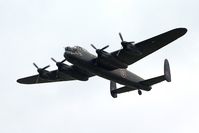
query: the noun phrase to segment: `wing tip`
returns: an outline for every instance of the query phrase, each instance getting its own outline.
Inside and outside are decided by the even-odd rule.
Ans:
[[[175,31],[182,36],[187,33],[188,29],[186,28],[181,28],[183,27],[174,29],[174,31]]]
[[[20,84],[27,84],[25,83],[24,83],[22,79],[17,79],[16,82]]]
[[[19,79],[16,80],[17,83],[21,83],[21,80]]]
[[[16,82],[20,84],[34,84],[30,82],[25,81],[22,77],[22,79],[17,79]]]

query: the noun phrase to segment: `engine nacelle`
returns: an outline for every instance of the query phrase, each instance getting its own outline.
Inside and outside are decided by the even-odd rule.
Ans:
[[[106,68],[114,69],[123,68],[124,69],[128,67],[128,65],[118,60],[113,56],[111,54],[107,53],[106,55],[102,55],[99,59],[98,57],[97,60],[98,65],[99,65]]]
[[[82,72],[82,70],[78,68],[73,66],[69,66],[69,67],[62,69],[61,72],[67,75],[68,75],[73,78],[81,81],[87,81],[89,77],[86,73]]]
[[[127,44],[126,47],[123,47],[124,50],[130,54],[137,56],[142,55],[142,52],[133,44]]]
[[[39,77],[43,79],[50,79],[50,75],[51,77],[50,73],[51,74],[49,71],[45,70],[38,70],[39,74]]]

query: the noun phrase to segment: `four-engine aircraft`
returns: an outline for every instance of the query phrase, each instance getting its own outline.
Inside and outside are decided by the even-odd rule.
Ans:
[[[125,41],[120,32],[119,34],[121,41],[122,49],[109,53],[104,50],[109,47],[108,45],[100,49],[96,48],[92,43],[91,46],[96,50],[97,56],[93,55],[83,48],[79,46],[71,47],[66,47],[64,55],[65,59],[63,61],[59,62],[52,58],[51,58],[56,64],[58,68],[57,70],[49,71],[45,70],[49,67],[49,65],[40,69],[34,62],[33,64],[37,69],[38,73],[39,74],[23,78],[17,80],[18,83],[27,84],[34,84],[54,82],[75,80],[86,81],[91,77],[96,75],[111,81],[110,82],[110,92],[112,97],[116,98],[118,94],[130,91],[137,90],[139,95],[143,94],[141,90],[149,91],[153,88],[151,86],[160,82],[165,81],[171,82],[171,79],[169,63],[167,59],[165,59],[164,64],[164,74],[160,76],[152,78],[146,80],[127,70],[128,65],[130,65],[161,48],[182,36],[187,32],[187,28],[177,28],[143,41],[137,43]],[[116,88],[116,82],[124,86],[120,88]],[[68,65],[63,62],[67,61],[66,60],[74,65]]]

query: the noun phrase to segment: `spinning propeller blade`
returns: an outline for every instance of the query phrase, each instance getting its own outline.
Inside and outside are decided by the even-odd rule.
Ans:
[[[38,70],[39,68],[34,62],[33,64]]]
[[[37,68],[38,72],[42,70],[44,70],[48,68],[49,67],[51,66],[49,65],[48,65],[42,68],[40,68],[35,64],[37,63],[33,63],[33,65]]]
[[[122,46],[125,47],[125,45],[130,45],[128,44],[134,45],[132,44],[136,42],[132,41],[130,42],[124,41],[124,40],[121,33],[119,33],[119,34],[121,41]]]
[[[90,45],[97,51],[102,51],[109,47],[109,45],[106,46],[100,49],[98,49],[92,44]]]
[[[124,41],[121,33],[119,33],[120,38],[122,42]]]
[[[109,45],[106,46],[99,50],[101,50],[102,51],[109,47]]]
[[[124,41],[124,40],[121,33],[119,31],[119,34],[121,41],[122,48],[128,50],[130,48],[134,47],[134,43],[136,42],[132,41],[130,42]],[[117,56],[119,56],[119,55],[121,51],[122,50],[118,51]]]
[[[50,59],[56,63],[58,62],[53,58]]]
[[[110,54],[104,51],[104,50],[110,46],[108,45],[100,49],[97,49],[92,43],[91,45],[95,50],[98,56],[99,57],[95,60],[95,64],[98,64],[99,62],[100,57],[102,57],[107,55]]]
[[[96,51],[97,49],[92,43],[91,45]]]
[[[65,59],[60,62],[57,61],[53,58],[50,59],[55,62],[57,66],[65,62],[67,60]]]
[[[41,69],[43,70],[48,69],[46,68],[50,67],[50,65],[48,65],[43,68]]]
[[[97,49],[92,43],[91,46],[95,49],[97,54],[99,55],[97,56],[100,56],[104,53],[102,52],[106,52],[104,50],[110,46],[108,45],[100,49]]]
[[[49,67],[51,66],[49,65],[48,65],[42,68],[40,68],[35,64],[37,63],[33,63],[33,64],[37,69],[37,71],[39,74],[36,80],[36,83],[38,83],[40,77],[43,71]]]

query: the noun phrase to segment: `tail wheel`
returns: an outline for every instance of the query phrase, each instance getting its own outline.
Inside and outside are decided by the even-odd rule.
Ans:
[[[140,90],[138,90],[138,94],[141,95],[142,95],[142,91]]]

